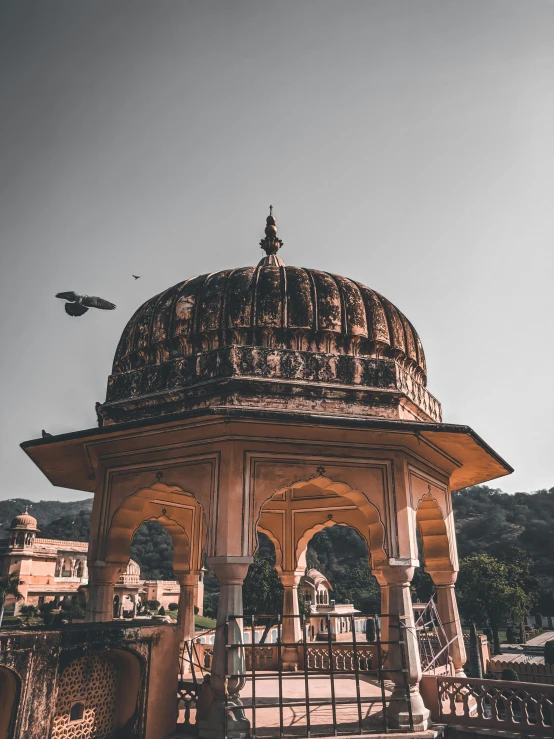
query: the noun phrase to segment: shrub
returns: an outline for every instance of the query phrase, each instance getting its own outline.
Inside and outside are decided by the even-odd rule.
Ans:
[[[147,601],[147,605],[149,609],[153,611],[157,611],[161,605],[159,601],[154,599],[155,600],[151,600]]]
[[[543,624],[543,618],[541,614],[540,613],[536,613],[535,616],[535,621],[536,625],[538,628],[542,628]]]
[[[49,601],[39,606],[39,613],[45,625],[48,626],[54,625],[55,623],[59,622],[60,618],[60,614],[54,612],[56,607],[53,601]]]
[[[171,603],[167,606],[170,611],[174,611],[178,610],[178,603]]]
[[[506,632],[506,638],[507,642],[511,644],[515,643],[518,639],[518,637],[514,628],[510,626],[508,626]]]
[[[501,680],[506,681],[519,681],[519,677],[517,673],[512,669],[508,668],[502,670],[501,679]]]
[[[163,616],[164,614],[165,616],[165,608],[162,606],[161,605],[158,611],[158,614]]]
[[[376,634],[375,623],[374,619],[366,619],[366,638],[368,642],[375,642]]]
[[[37,608],[33,605],[23,605],[20,609],[19,613],[25,620],[28,625],[31,617],[35,616],[37,612]]]

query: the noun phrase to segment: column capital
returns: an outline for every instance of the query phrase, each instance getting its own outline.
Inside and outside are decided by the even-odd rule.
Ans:
[[[175,572],[175,576],[180,585],[183,586],[187,585],[192,586],[196,586],[201,571],[191,571],[189,572]]]
[[[304,574],[304,571],[284,571],[279,574],[279,578],[284,588],[285,587],[292,587],[297,588]]]
[[[122,570],[125,565],[114,564],[101,561],[96,561],[96,562],[88,564],[89,583],[96,585],[115,585]]]
[[[414,575],[415,568],[420,563],[416,560],[399,560],[390,558],[389,564],[382,566],[373,573],[381,586],[402,585],[409,585]]]
[[[457,579],[458,572],[453,570],[432,570],[426,568],[426,571],[430,576],[434,583],[436,587],[446,587],[450,586],[453,587]]]
[[[221,556],[211,557],[207,559],[207,564],[213,568],[220,583],[220,585],[224,583],[231,585],[242,585],[247,573],[249,567],[253,560],[253,556],[237,556],[225,555]]]

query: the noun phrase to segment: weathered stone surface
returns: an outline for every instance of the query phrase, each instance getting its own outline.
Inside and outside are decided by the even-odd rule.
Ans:
[[[267,408],[307,410],[351,415],[419,418],[423,420],[441,420],[440,405],[427,389],[393,360],[246,346],[229,346],[186,357],[182,357],[112,375],[109,379],[106,403],[98,408],[99,419],[106,424],[165,415],[208,405],[262,405]],[[412,409],[404,415],[395,410],[403,402]]]
[[[147,366],[156,365],[168,359],[172,350],[186,356],[229,345],[243,345],[360,356],[391,356],[424,385],[427,381],[424,353],[415,329],[397,308],[376,292],[351,280],[323,272],[292,267],[259,266],[225,271],[193,278],[177,285],[147,301],[130,320],[121,338],[115,357],[113,375]]]
[[[125,713],[124,736],[138,736],[151,739],[166,735],[175,728],[174,710],[177,681],[176,669],[158,679],[168,662],[168,656],[176,653],[177,637],[171,626],[134,626],[104,623],[100,625],[85,624],[50,630],[3,630],[0,634],[0,667],[16,677],[17,686],[10,736],[14,739],[49,739],[59,706],[58,691],[63,673],[76,661],[91,655],[111,655],[123,659],[119,675],[126,689],[117,698]],[[68,733],[64,728],[64,736],[79,736],[77,724],[76,733]],[[153,704],[164,710],[147,711]],[[0,710],[10,708],[0,704]],[[82,698],[86,706],[86,693]]]

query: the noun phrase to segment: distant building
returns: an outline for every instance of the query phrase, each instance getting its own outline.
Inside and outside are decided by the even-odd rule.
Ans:
[[[0,541],[0,575],[17,573],[19,577],[19,590],[24,598],[17,602],[13,596],[7,596],[5,610],[7,614],[17,614],[22,605],[41,605],[52,600],[57,605],[70,602],[74,597],[86,603],[88,580],[87,556],[89,544],[85,542],[39,538],[40,531],[35,518],[26,510],[11,521],[8,538]],[[179,603],[180,584],[175,581],[153,581],[141,579],[140,564],[130,559],[126,569],[120,576],[114,588],[114,617],[134,617],[139,600],[157,600],[167,609],[170,603]],[[202,614],[203,592],[203,577],[201,576],[196,595],[197,611]]]
[[[325,640],[329,638],[328,629],[330,625],[331,641],[344,641],[352,639],[352,623],[356,632],[365,632],[365,626],[366,618],[356,618],[355,615],[361,613],[351,604],[336,604],[332,596],[332,585],[322,573],[315,569],[308,569],[300,585],[299,594],[310,607],[310,618],[308,638],[312,641]]]

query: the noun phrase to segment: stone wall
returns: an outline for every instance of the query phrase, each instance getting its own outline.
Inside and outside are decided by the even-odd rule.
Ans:
[[[178,637],[173,625],[140,626],[113,624],[78,624],[55,630],[3,630],[0,634],[0,687],[4,686],[0,710],[0,739],[85,739],[117,730],[125,737],[140,739],[159,739],[175,729],[178,655]]]

